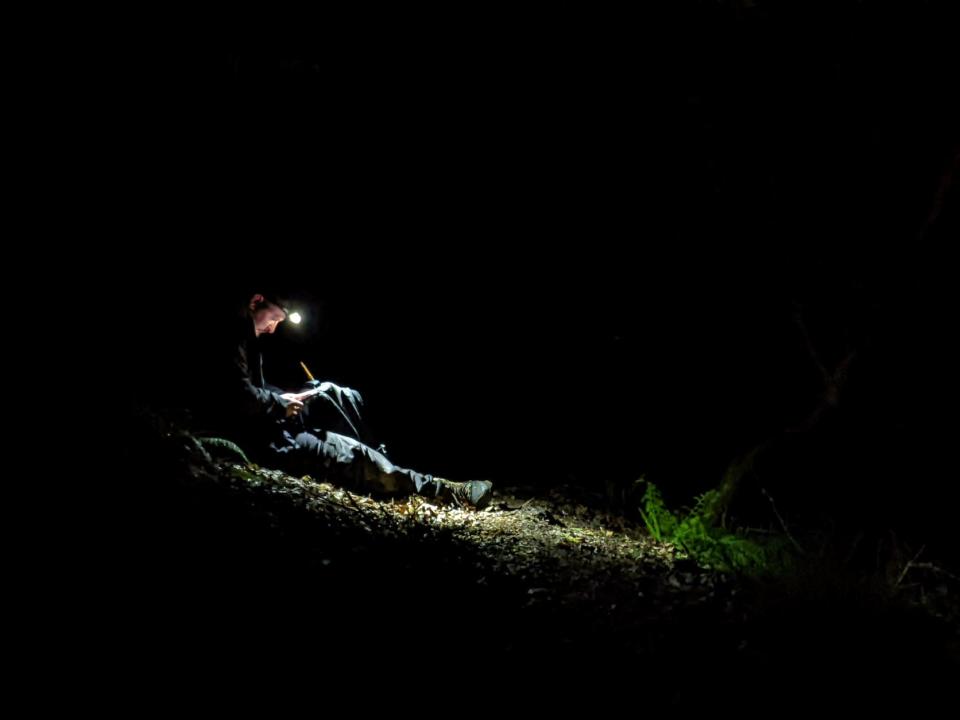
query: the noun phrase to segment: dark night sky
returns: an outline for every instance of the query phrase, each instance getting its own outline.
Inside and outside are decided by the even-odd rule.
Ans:
[[[66,502],[9,503],[28,523],[14,554],[31,567],[12,611],[30,642],[17,663],[22,669],[69,667],[79,697],[115,702],[148,686],[150,701],[205,687],[217,699],[303,697],[313,708],[350,676],[385,698],[496,697],[496,679],[523,679],[538,707],[588,693],[597,700],[711,702],[722,693],[738,706],[819,700],[832,687],[847,687],[886,703],[897,686],[912,703],[944,695],[916,681],[949,650],[932,618],[904,619],[872,581],[910,557],[955,569],[960,556],[956,535],[955,264],[947,260],[960,233],[956,177],[960,130],[953,0],[665,0],[624,11],[425,11],[321,8],[326,16],[300,25],[312,42],[278,44],[236,32],[200,30],[200,17],[140,21],[110,9],[98,37],[71,25],[69,51],[54,53],[52,36],[16,59],[43,71],[34,88],[44,102],[10,109],[37,116],[38,141],[11,136],[33,159],[21,185],[40,189],[37,221],[58,223],[57,235],[11,234],[43,257],[30,268],[73,277],[43,346],[8,331],[9,351],[36,366],[17,386],[41,387],[68,368],[64,420],[38,396],[28,404],[45,413],[32,486],[67,485]],[[397,463],[454,479],[486,478],[534,498],[563,483],[577,504],[633,514],[639,503],[621,494],[644,473],[676,510],[717,485],[732,459],[761,443],[769,444],[732,505],[729,528],[777,528],[762,486],[805,547],[831,542],[839,569],[792,576],[798,610],[759,587],[754,617],[740,585],[703,585],[686,560],[642,583],[605,561],[588,573],[579,549],[542,555],[546,591],[536,574],[472,551],[458,532],[380,531],[305,518],[280,494],[247,495],[188,480],[184,438],[157,432],[157,416],[178,417],[207,384],[208,345],[229,297],[261,284],[279,287],[307,309],[308,323],[264,339],[268,380],[297,386],[302,360],[319,376],[363,391],[371,424]],[[792,316],[798,307],[826,364],[858,351],[837,406],[809,433],[784,433],[816,408],[822,384]],[[690,575],[699,590],[674,592],[672,578]],[[50,288],[38,286],[15,299],[30,305]],[[930,574],[930,598],[948,586]],[[50,458],[71,466],[49,475]],[[12,254],[9,271],[28,269]]]
[[[941,247],[957,226],[950,207],[921,238],[940,180],[957,148],[957,100],[947,29],[936,3],[899,3],[882,11],[854,3],[772,3],[738,14],[722,3],[691,3],[673,17],[603,24],[460,26],[446,34],[398,30],[386,23],[333,20],[316,46],[295,49],[200,38],[185,46],[153,42],[107,61],[124,110],[107,131],[120,150],[109,160],[117,180],[109,230],[130,240],[117,259],[127,272],[118,290],[131,317],[119,317],[123,347],[106,365],[122,375],[133,357],[162,390],[188,376],[212,299],[258,277],[283,284],[323,313],[303,338],[285,328],[267,347],[275,380],[298,380],[297,360],[305,360],[317,374],[364,390],[373,422],[398,461],[443,474],[543,482],[625,480],[649,471],[698,492],[714,484],[729,457],[795,422],[816,399],[816,377],[791,318],[793,302],[801,302],[826,356],[838,356],[847,337],[861,352],[833,431],[857,446],[858,489],[879,466],[901,470],[922,454],[928,478],[945,454],[934,419],[946,394],[949,279]]]

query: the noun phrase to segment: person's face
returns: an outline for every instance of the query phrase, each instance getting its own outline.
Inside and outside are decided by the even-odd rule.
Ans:
[[[255,334],[258,338],[261,334],[273,334],[280,322],[284,321],[286,317],[285,313],[277,306],[267,302],[256,305],[253,311],[253,318]]]

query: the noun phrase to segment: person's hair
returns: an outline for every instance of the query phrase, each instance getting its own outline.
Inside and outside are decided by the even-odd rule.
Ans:
[[[290,303],[284,296],[273,293],[264,292],[263,295],[266,302],[279,307],[287,313]]]
[[[264,298],[263,303],[273,305],[279,307],[286,315],[290,315],[290,301],[285,293],[275,288],[267,287],[251,292],[248,298],[260,293]]]
[[[243,278],[235,283],[227,293],[222,294],[222,299],[230,305],[238,314],[245,315],[249,313],[251,299],[256,295],[262,295],[267,303],[281,308],[289,316],[293,297],[285,285],[277,283],[271,279],[258,280],[254,278]]]

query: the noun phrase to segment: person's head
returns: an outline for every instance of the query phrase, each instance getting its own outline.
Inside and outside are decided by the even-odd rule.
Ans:
[[[277,299],[267,297],[259,293],[253,295],[250,299],[248,307],[253,321],[255,333],[258,338],[262,334],[270,334],[274,333],[278,325],[286,319],[287,315],[285,308]]]

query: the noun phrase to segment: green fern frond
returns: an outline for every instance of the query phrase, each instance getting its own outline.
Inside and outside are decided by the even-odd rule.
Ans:
[[[646,526],[651,535],[659,541],[668,541],[675,535],[678,524],[676,516],[667,508],[658,488],[653,483],[647,483],[642,500],[642,505],[639,509]]]
[[[205,446],[228,451],[240,457],[246,464],[250,464],[250,461],[242,449],[235,443],[229,440],[223,438],[209,437],[203,437],[198,439]]]
[[[779,538],[766,539],[762,542],[750,538],[740,531],[732,532],[722,527],[720,521],[726,505],[722,492],[713,489],[696,497],[693,507],[678,516],[667,508],[658,487],[647,481],[639,512],[651,536],[660,541],[672,543],[701,565],[726,572],[742,572],[760,574],[783,571],[788,567],[790,554],[785,542]]]

